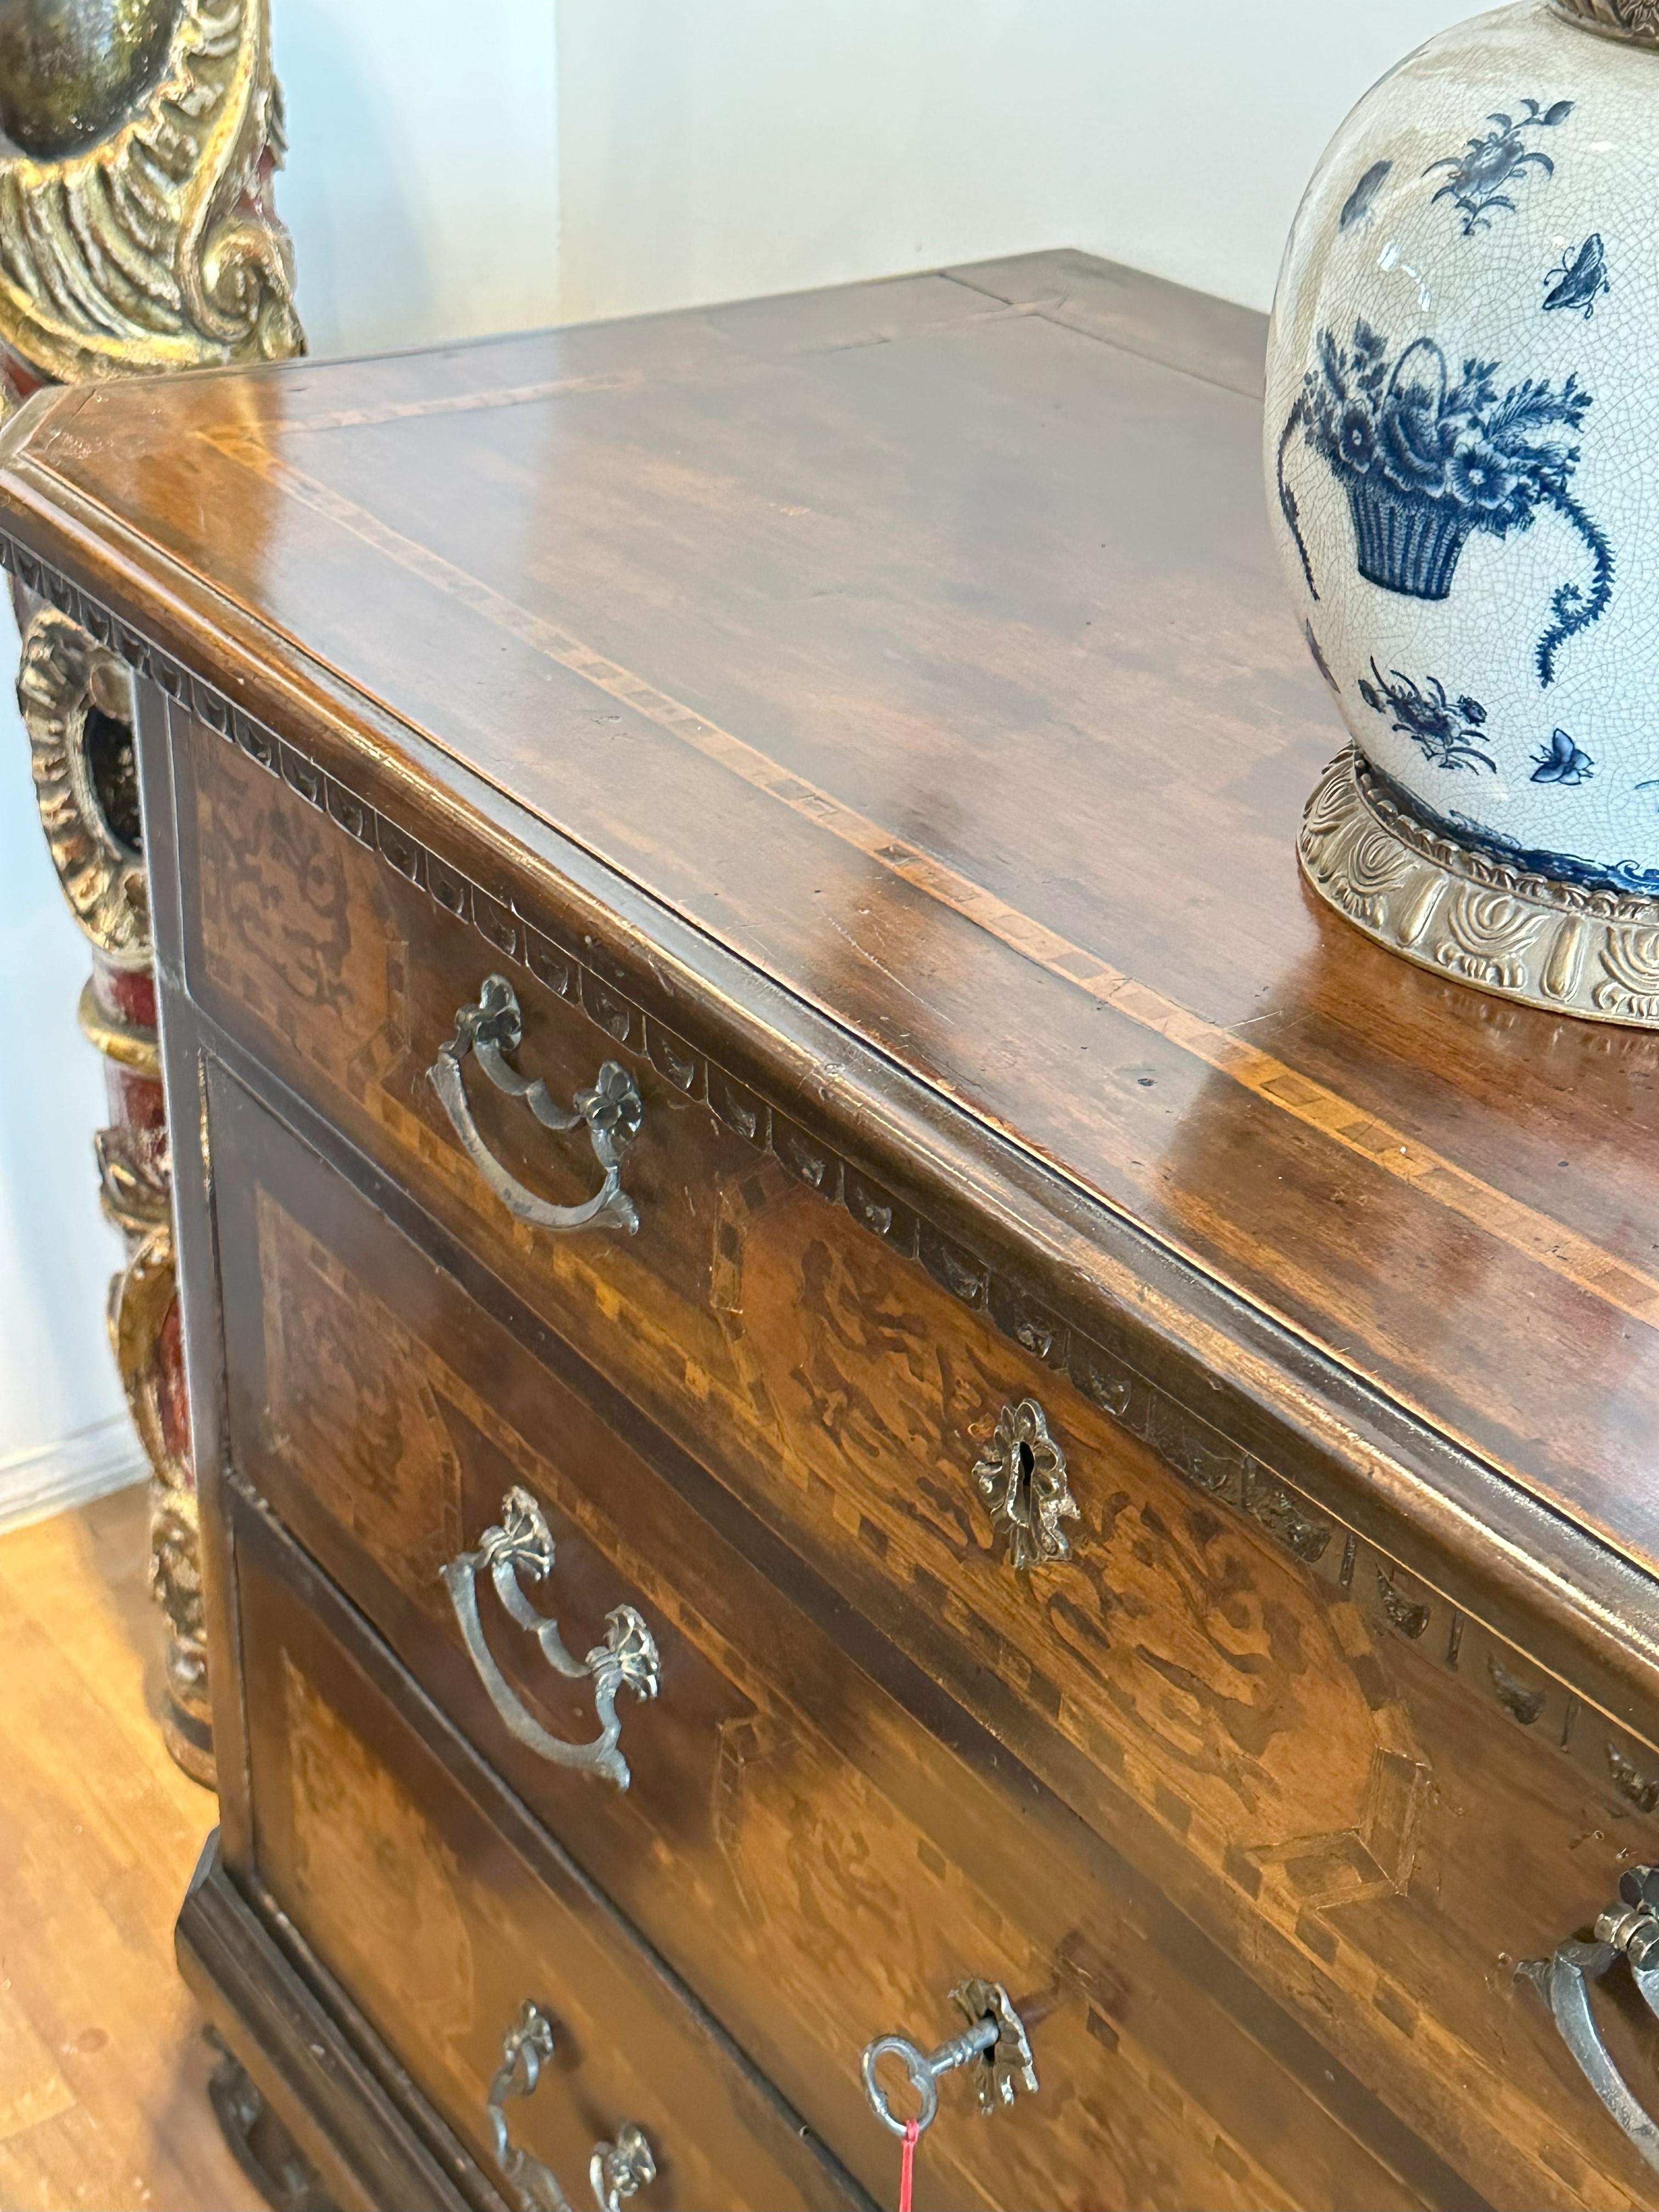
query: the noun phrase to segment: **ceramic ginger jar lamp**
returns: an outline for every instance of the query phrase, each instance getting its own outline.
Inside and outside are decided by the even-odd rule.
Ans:
[[[1659,0],[1523,0],[1473,19],[1419,48],[1368,94],[1337,133],[1300,207],[1280,277],[1270,344],[1267,431],[1270,518],[1307,641],[1353,738],[1312,794],[1299,847],[1309,880],[1353,923],[1411,958],[1493,992],[1589,1018],[1659,1028]]]

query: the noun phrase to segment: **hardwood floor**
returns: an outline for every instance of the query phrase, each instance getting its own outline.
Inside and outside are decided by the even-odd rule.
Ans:
[[[79,2206],[179,2212],[254,2212],[259,2202],[224,2145],[205,2097],[211,2063],[193,2002],[176,1974],[171,1926],[198,1853],[216,1815],[214,1798],[183,1776],[166,1756],[155,1721],[161,1691],[160,1627],[145,1591],[147,1504],[142,1486],[0,1538],[0,2190],[3,2212],[52,2212]]]

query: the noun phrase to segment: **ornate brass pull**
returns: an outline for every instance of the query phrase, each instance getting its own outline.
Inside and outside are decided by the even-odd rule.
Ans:
[[[492,2078],[487,2094],[487,2110],[495,2138],[495,2157],[499,2169],[517,2194],[524,2212],[574,2212],[568,2199],[550,2167],[513,2142],[503,2106],[507,2098],[532,2096],[538,2085],[543,2063],[554,2056],[554,2030],[550,2021],[534,2002],[526,2002],[503,2039],[501,2065]],[[649,2186],[657,2175],[654,2157],[647,2139],[635,2124],[623,2123],[614,2141],[596,2143],[590,2160],[589,2179],[598,2212],[620,2212],[621,2203]]]
[[[1531,1979],[1549,2005],[1558,2029],[1602,2105],[1650,2166],[1659,2169],[1659,2125],[1645,2110],[1620,2073],[1595,2024],[1589,1988],[1624,1959],[1637,1988],[1650,2009],[1659,2016],[1659,1869],[1644,1866],[1627,1869],[1620,1880],[1620,1903],[1607,1909],[1596,1920],[1594,1942],[1564,1941],[1550,1959],[1523,1962],[1519,1971]]]
[[[427,1074],[465,1151],[492,1191],[514,1218],[563,1234],[593,1226],[615,1226],[632,1234],[638,1229],[638,1212],[620,1185],[622,1156],[637,1136],[642,1120],[642,1103],[631,1075],[616,1062],[605,1062],[592,1089],[578,1092],[568,1112],[556,1105],[543,1080],[524,1077],[504,1056],[518,1048],[522,1038],[522,1014],[514,993],[505,978],[493,975],[483,982],[477,1002],[458,1010],[455,1036],[443,1045]],[[544,1127],[563,1132],[585,1124],[605,1181],[593,1198],[576,1206],[560,1206],[539,1198],[506,1170],[489,1151],[472,1116],[461,1065],[470,1051],[497,1089],[524,1102]]]
[[[632,1606],[620,1606],[608,1613],[606,1639],[579,1662],[562,1644],[555,1620],[538,1613],[526,1599],[518,1579],[521,1572],[534,1583],[551,1572],[555,1544],[544,1518],[529,1492],[514,1486],[503,1499],[501,1524],[485,1529],[477,1549],[463,1553],[441,1570],[470,1657],[497,1712],[517,1740],[552,1764],[591,1771],[626,1790],[631,1775],[618,1747],[621,1726],[614,1701],[623,1686],[644,1699],[656,1697],[659,1681],[659,1655],[643,1618]],[[548,1732],[534,1719],[502,1675],[484,1639],[477,1601],[477,1577],[486,1566],[501,1606],[517,1625],[534,1636],[548,1664],[568,1680],[592,1679],[601,1735],[591,1743],[573,1744]]]
[[[1003,1407],[991,1440],[973,1470],[975,1481],[990,1510],[994,1529],[1007,1535],[1007,1561],[1018,1571],[1069,1558],[1070,1546],[1060,1522],[1079,1516],[1079,1508],[1070,1494],[1065,1455],[1049,1432],[1043,1408],[1030,1398]]]
[[[874,2039],[863,2051],[860,2069],[866,2098],[877,2118],[894,2135],[904,2136],[907,2124],[895,2116],[874,2072],[884,2056],[898,2057],[920,2100],[915,2124],[924,2132],[937,2114],[939,2078],[971,2065],[980,2106],[987,2114],[1013,2103],[1020,2089],[1035,2094],[1038,2082],[1024,2027],[1004,1986],[972,1977],[951,1990],[951,2000],[966,2014],[970,2025],[964,2032],[928,2053],[905,2036],[890,2035]]]

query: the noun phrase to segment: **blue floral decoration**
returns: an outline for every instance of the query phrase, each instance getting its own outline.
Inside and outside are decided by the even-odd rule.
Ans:
[[[1523,847],[1516,839],[1491,829],[1455,811],[1441,815],[1371,763],[1367,770],[1394,805],[1435,834],[1453,830],[1461,842],[1479,854],[1524,873],[1551,878],[1590,890],[1606,890],[1650,898],[1659,897],[1659,869],[1644,868],[1632,860],[1609,864],[1594,862],[1571,854]]]
[[[1425,178],[1443,170],[1451,172],[1448,181],[1432,196],[1431,204],[1449,197],[1462,214],[1465,237],[1491,228],[1494,211],[1516,211],[1504,188],[1515,186],[1531,167],[1539,167],[1553,177],[1555,165],[1550,156],[1527,143],[1523,132],[1559,126],[1573,112],[1574,101],[1561,99],[1545,111],[1539,102],[1528,98],[1519,118],[1497,112],[1485,118],[1495,127],[1490,132],[1471,136],[1462,155],[1441,158],[1424,171]]]
[[[1537,763],[1529,780],[1535,783],[1575,787],[1589,781],[1593,775],[1595,763],[1590,757],[1580,748],[1565,731],[1557,727],[1551,738],[1534,757]]]
[[[1659,897],[1659,869],[1644,868],[1632,860],[1610,864],[1595,863],[1574,855],[1523,847],[1519,841],[1492,830],[1458,812],[1450,812],[1445,823],[1457,832],[1461,841],[1477,853],[1514,868],[1519,872],[1552,878],[1590,890],[1606,890],[1650,898]],[[1391,798],[1436,829],[1442,826],[1427,810],[1413,803],[1411,794],[1383,778]]]
[[[1611,294],[1612,288],[1607,272],[1604,246],[1600,234],[1592,234],[1571,259],[1565,254],[1546,279],[1545,312],[1582,309],[1584,320],[1593,318],[1598,296]]]
[[[1452,700],[1439,678],[1429,678],[1425,688],[1395,670],[1386,677],[1371,659],[1371,680],[1361,677],[1358,687],[1363,701],[1373,711],[1388,718],[1394,731],[1412,739],[1428,761],[1443,769],[1484,768],[1495,774],[1497,765],[1474,742],[1483,737],[1487,712],[1480,703],[1467,695]]]
[[[1581,448],[1550,433],[1580,430],[1593,398],[1571,374],[1557,391],[1547,380],[1530,378],[1500,392],[1496,362],[1468,359],[1455,378],[1439,346],[1426,337],[1412,341],[1390,363],[1388,341],[1361,319],[1346,349],[1327,330],[1279,442],[1277,474],[1279,501],[1313,597],[1319,598],[1296,499],[1285,475],[1286,455],[1298,429],[1346,489],[1354,526],[1358,572],[1382,589],[1434,602],[1449,597],[1464,545],[1477,530],[1502,540],[1530,527],[1540,507],[1552,508],[1568,522],[1589,552],[1593,570],[1589,587],[1565,582],[1552,597],[1552,623],[1538,643],[1535,659],[1540,686],[1551,684],[1560,645],[1601,617],[1611,599],[1614,559],[1606,536],[1571,493]]]

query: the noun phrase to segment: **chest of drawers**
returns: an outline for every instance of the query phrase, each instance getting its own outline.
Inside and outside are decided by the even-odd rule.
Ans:
[[[890,2202],[898,2152],[866,2101],[860,2054],[883,2033],[944,2041],[964,1983],[1001,1985],[1027,2033],[1036,2087],[985,2115],[988,2061],[943,2078],[916,2171],[919,2206],[1600,2206],[1652,2202],[1639,2100],[1659,2104],[1640,1868],[1659,1858],[1658,1039],[1554,1022],[1393,962],[1304,896],[1294,872],[1296,815],[1339,731],[1273,576],[1260,494],[1258,319],[1075,255],[1059,254],[813,296],[367,362],[53,397],[6,434],[0,507],[9,563],[132,668],[169,1094],[222,1823],[180,1918],[179,1957],[218,2031],[338,2204],[492,2208],[593,2192],[648,2209]]]

